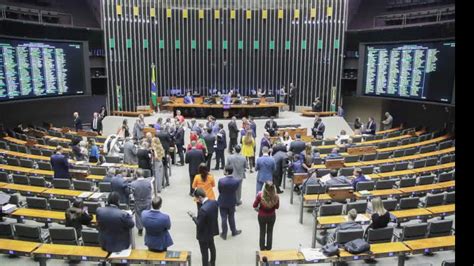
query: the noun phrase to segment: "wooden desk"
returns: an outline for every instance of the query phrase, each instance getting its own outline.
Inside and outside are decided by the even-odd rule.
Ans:
[[[10,142],[21,145],[26,145],[27,141],[25,141],[10,137],[4,137],[4,139]],[[34,147],[50,150],[54,151],[57,148],[53,146],[52,146],[37,144],[35,144]],[[69,148],[64,148],[62,149],[66,152],[71,152],[73,151]]]
[[[180,258],[166,258],[166,252],[152,252],[147,250],[137,249],[132,249],[130,256],[126,257],[109,259],[107,260],[111,263],[128,263],[132,264],[149,263],[157,264],[176,265],[183,265],[183,263],[187,265],[191,265],[191,252],[187,251],[180,251]]]
[[[0,188],[2,188],[10,183],[0,182]]]
[[[406,253],[411,251],[403,242],[390,242],[386,243],[370,244],[370,250],[373,254],[364,253],[355,255],[350,253],[346,251],[342,248],[340,250],[340,257],[341,261],[350,261],[366,259],[373,258],[378,258],[398,256],[404,255]],[[401,258],[399,256],[399,263]]]
[[[452,236],[437,237],[406,241],[403,242],[407,247],[411,249],[411,253],[414,254],[446,250],[451,250],[455,248],[455,235],[450,235]]]
[[[306,128],[281,128],[276,131],[276,135],[279,136],[284,136],[282,135],[286,132],[288,132],[290,136],[293,140],[296,138],[296,134],[300,134],[302,136],[306,136],[308,131],[308,129]]]
[[[321,117],[333,116],[337,115],[337,112],[325,111],[319,112],[315,112],[311,110],[313,109],[304,109],[306,110],[302,110],[302,116],[309,117],[315,117],[315,115],[319,115],[317,116]]]
[[[0,169],[17,173],[21,173],[38,175],[43,176],[53,176],[55,172],[48,170],[43,170],[30,168],[14,166],[0,164]],[[98,175],[89,175],[85,178],[87,179],[95,181],[100,181],[104,179],[104,176]]]
[[[99,247],[94,247],[71,245],[49,244],[43,244],[31,254],[35,257],[43,260],[48,259],[62,259],[71,260],[94,261],[105,261],[108,255],[108,252],[104,251]],[[47,264],[43,261],[43,266]]]
[[[412,169],[408,169],[406,170],[396,171],[383,173],[379,173],[375,175],[374,176],[370,175],[372,179],[384,178],[391,177],[403,176],[410,175],[414,175],[415,173]]]
[[[452,162],[444,164],[425,167],[415,169],[411,169],[416,173],[420,173],[436,171],[453,168],[455,167],[455,162]]]
[[[377,135],[389,133],[395,132],[404,129],[400,126],[398,127],[396,127],[391,129],[379,131],[378,130],[375,134]]]
[[[112,111],[112,115],[119,116],[133,117],[137,117],[142,114],[142,115],[146,116],[150,116],[152,115],[154,111],[153,110],[149,110],[147,111]]]
[[[61,211],[55,211],[38,209],[26,208],[19,208],[10,214],[10,216],[16,218],[20,220],[25,219],[33,220],[39,222],[46,222],[44,223],[52,222],[65,223],[65,212]],[[93,217],[92,224],[96,224],[96,218],[94,214]]]
[[[447,204],[449,205],[445,205],[430,207],[429,207],[425,209],[427,210],[433,214],[435,216],[445,216],[456,213],[455,212],[455,204]]]
[[[304,264],[306,263],[311,264],[315,262],[306,262],[305,258],[304,258],[303,254],[299,253],[298,250],[280,250],[278,251],[257,251],[256,256],[256,265],[264,265],[262,258],[266,257],[270,265],[285,264],[285,265],[292,264]]]
[[[410,195],[416,193],[423,193],[430,192],[441,189],[438,185],[439,184],[429,184],[427,185],[422,185],[410,187],[400,188],[401,193],[404,195]]]
[[[433,214],[429,211],[423,208],[416,208],[414,209],[401,210],[391,211],[390,214],[393,215],[396,219],[397,223],[399,223],[410,220],[410,219],[431,218]]]
[[[450,189],[455,187],[455,180],[452,180],[450,181],[438,183],[437,184],[439,189]]]
[[[304,207],[309,207],[313,206],[318,202],[323,202],[332,200],[331,196],[327,193],[323,194],[312,194],[310,195],[302,194],[302,196],[300,204],[300,210],[299,221],[302,225],[303,221],[303,215]]]
[[[33,194],[39,194],[43,192],[48,188],[44,187],[41,187],[26,185],[12,184],[8,184],[0,188],[2,190],[4,190],[8,192],[24,192],[28,194],[28,195]]]
[[[317,218],[317,222],[318,228],[324,228],[324,229],[337,227],[339,224],[347,222],[347,215],[335,215],[333,216],[322,216]],[[362,224],[366,224],[370,223],[370,218],[371,220],[370,214],[361,214],[364,216],[369,220],[364,221],[358,222]]]
[[[84,192],[87,192],[85,191],[81,191],[69,189],[60,189],[50,188],[40,193],[43,194],[49,197],[69,198],[73,198],[77,197]]]
[[[402,149],[406,149],[416,147],[427,145],[435,143],[440,142],[449,138],[449,136],[445,135],[447,136],[443,136],[429,140],[415,143],[411,144],[403,145],[394,147],[390,147],[381,149],[378,149],[378,152],[382,152],[393,151]]]
[[[14,255],[29,256],[31,252],[43,244],[39,243],[26,241],[15,240],[5,239],[0,239],[0,253],[12,255]]]
[[[286,104],[282,103],[262,103],[254,105],[252,104],[231,104],[228,108],[224,109],[224,104],[199,104],[169,103],[162,106],[173,109],[172,110],[174,114],[178,109],[185,113],[191,109],[199,109],[202,113],[197,117],[200,117],[203,113],[205,117],[208,113],[212,115],[217,118],[236,116],[248,116],[250,115],[256,117],[261,116],[261,112],[266,112],[268,116],[273,116],[278,117],[279,112],[279,108],[286,106]]]
[[[362,199],[366,198],[369,199],[373,197],[384,197],[397,196],[403,193],[398,189],[382,189],[380,190],[375,190],[369,191],[370,195],[363,195],[359,192],[354,192],[354,196],[355,195],[357,199]]]

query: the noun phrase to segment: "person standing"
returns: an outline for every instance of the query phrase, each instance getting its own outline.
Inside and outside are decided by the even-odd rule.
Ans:
[[[64,178],[68,179],[70,178],[69,169],[69,165],[67,157],[63,154],[63,147],[61,146],[57,146],[54,154],[51,156],[50,161],[51,166],[54,173],[54,178]]]
[[[208,169],[210,169],[211,165],[212,156],[214,152],[214,147],[216,139],[216,137],[212,132],[212,128],[208,127],[207,130],[207,134],[204,135],[204,139],[205,143],[207,149],[206,162]]]
[[[112,192],[116,192],[119,196],[119,201],[124,204],[129,205],[130,185],[128,180],[121,175],[123,174],[119,174],[115,176],[114,176],[111,181],[111,188]]]
[[[122,123],[122,125],[117,131],[117,133],[116,133],[118,137],[123,138],[129,137],[130,135],[128,124],[128,120],[126,119],[124,119]]]
[[[146,169],[150,171],[151,173],[152,169],[151,158],[151,153],[149,149],[148,142],[144,141],[143,141],[140,146],[140,148],[137,152],[138,167],[142,169]]]
[[[214,200],[208,199],[203,189],[198,189],[194,192],[194,196],[197,202],[199,202],[202,206],[198,212],[197,217],[188,212],[191,217],[196,225],[196,237],[199,242],[202,258],[202,266],[215,266],[216,258],[216,250],[214,240],[214,236],[219,235],[218,220],[218,203]],[[210,261],[209,258],[209,252],[210,254]]]
[[[142,139],[144,136],[144,132],[143,132],[145,125],[144,118],[143,114],[140,114],[134,125],[133,132],[133,138],[138,141]]]
[[[157,136],[152,139],[152,148],[153,166],[155,181],[154,188],[157,193],[161,193],[162,188],[164,180],[163,179],[164,174],[163,159],[165,152],[162,145],[160,140]]]
[[[206,194],[207,198],[212,199],[210,200],[215,200],[215,195],[213,189],[215,186],[215,181],[214,177],[210,174],[208,169],[206,165],[202,162],[199,166],[198,174],[196,175],[195,176],[192,184],[192,188],[195,190],[199,188],[203,189]],[[198,201],[197,204],[198,210],[201,206],[199,202]]]
[[[286,93],[285,86],[282,86],[279,91],[279,102],[282,103],[287,103],[286,98],[287,93],[286,95]]]
[[[189,195],[193,197],[193,191],[194,191],[192,186],[194,181],[195,176],[198,172],[199,165],[204,162],[205,162],[205,158],[204,154],[202,150],[196,148],[196,141],[192,141],[191,144],[191,148],[190,150],[186,152],[185,159],[185,163],[188,164],[188,168],[190,181],[190,190]]]
[[[82,121],[81,120],[78,112],[74,112],[73,115],[74,118],[73,123],[74,127],[76,131],[76,132],[83,129],[82,125]]]
[[[322,119],[318,117],[318,118],[316,121],[312,130],[313,132],[313,136],[317,139],[323,139],[325,130],[325,125],[322,121]]]
[[[227,160],[227,164],[225,165],[228,165],[232,167],[233,177],[238,180],[239,180],[239,184],[236,195],[236,205],[238,206],[242,204],[241,196],[242,194],[242,185],[243,179],[247,178],[246,177],[245,174],[246,170],[248,167],[248,163],[245,157],[240,154],[241,150],[241,149],[240,145],[236,145],[238,146],[235,146],[235,154],[230,155]]]
[[[96,144],[95,139],[90,139],[89,144],[90,144],[89,161],[89,162],[94,163],[98,163],[100,154],[98,146]]]
[[[383,126],[383,130],[387,130],[392,128],[393,124],[393,119],[392,115],[388,112],[387,113],[386,111],[385,116],[386,119],[382,121]]]
[[[142,212],[145,210],[149,210],[151,207],[152,190],[151,177],[147,178],[143,178],[143,170],[139,169],[136,171],[137,177],[130,185],[133,194],[135,205],[135,221],[139,236],[142,236],[143,232]]]
[[[273,229],[276,218],[276,214],[275,210],[279,208],[279,198],[276,192],[275,185],[269,181],[265,183],[263,190],[258,193],[255,200],[253,204],[254,209],[258,212],[258,220],[260,232],[259,243],[261,251],[268,250],[272,250]]]
[[[322,110],[322,104],[319,97],[316,97],[312,104],[312,111],[315,112],[321,112]]]
[[[249,121],[250,129],[252,130],[252,134],[253,138],[256,138],[257,134],[257,126],[255,121],[253,117],[251,116],[249,116]]]
[[[369,120],[367,124],[366,128],[364,132],[365,134],[374,135],[375,135],[376,131],[376,124],[373,117],[369,117]]]
[[[269,151],[268,147],[263,147],[262,151],[263,155],[257,159],[256,166],[255,170],[258,172],[257,177],[256,189],[256,193],[257,193],[262,190],[263,184],[267,181],[272,181],[273,177],[273,171],[274,173],[276,167],[275,164],[273,157],[269,156]]]
[[[91,124],[92,126],[92,130],[96,132],[100,135],[102,134],[102,121],[103,117],[102,117],[96,112],[94,112],[93,115],[93,119]]]
[[[152,208],[151,210],[144,210],[142,213],[141,218],[143,222],[143,226],[145,229],[145,244],[148,248],[149,251],[158,252],[162,252],[167,251],[167,248],[173,245],[173,242],[169,231],[171,227],[170,217],[166,214],[161,212],[160,209],[162,205],[162,198],[159,196],[155,196],[152,200],[151,204]]]
[[[185,145],[184,138],[185,132],[184,127],[184,123],[180,123],[177,128],[176,130],[175,137],[175,143],[176,145],[179,158],[180,158],[179,165],[182,166],[184,165],[184,143]]]
[[[271,148],[270,136],[268,132],[264,132],[264,135],[262,139],[261,138],[260,147],[259,156],[260,158],[263,154],[263,148],[266,147],[269,149]]]
[[[216,165],[214,169],[215,170],[224,169],[225,161],[225,150],[227,147],[227,143],[225,130],[223,129],[223,125],[224,124],[220,123],[218,124],[220,129],[216,137],[216,146],[215,150],[216,156]]]
[[[237,140],[239,132],[236,121],[236,117],[234,115],[228,125],[229,134],[230,142],[229,149],[229,153],[232,154],[235,146],[237,145]]]
[[[299,134],[297,134],[295,135],[296,139],[290,143],[289,150],[290,151],[294,154],[299,154],[303,151],[305,150],[306,144],[305,142],[301,140],[301,135]]]
[[[273,173],[273,183],[275,184],[278,195],[279,194],[283,193],[283,191],[280,187],[282,183],[283,175],[285,169],[288,164],[288,155],[286,151],[287,150],[278,150],[277,152],[273,154],[273,158],[275,162],[275,170]]]
[[[289,100],[289,107],[290,111],[295,111],[296,93],[296,87],[292,84],[294,83],[290,83],[289,94],[288,92]]]
[[[124,148],[124,164],[134,165],[138,163],[137,152],[137,148],[134,143],[132,139],[130,137],[126,137],[125,139]]]
[[[243,137],[242,144],[243,142],[242,151],[242,155],[245,156],[248,161],[248,164],[250,169],[250,173],[253,173],[253,168],[254,166],[253,159],[255,156],[255,149],[254,151],[255,145],[255,141],[252,135],[252,131],[247,131],[246,135]]]
[[[99,234],[99,242],[102,249],[108,252],[119,252],[129,248],[131,244],[131,237],[130,230],[135,226],[131,214],[119,209],[119,203],[120,195],[116,192],[111,192],[108,197],[107,202],[108,204],[104,207],[99,207],[96,212],[96,216]]]
[[[218,202],[221,218],[222,232],[219,236],[226,241],[227,235],[227,231],[228,229],[227,224],[228,222],[233,236],[239,235],[242,231],[236,229],[235,220],[235,209],[237,202],[236,197],[236,193],[240,184],[240,181],[232,176],[233,172],[233,167],[229,165],[226,165],[224,173],[226,177],[219,179],[218,185],[218,189],[219,193]]]

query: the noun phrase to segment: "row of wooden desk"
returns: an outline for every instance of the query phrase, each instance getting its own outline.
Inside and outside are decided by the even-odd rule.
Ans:
[[[10,217],[15,218],[20,222],[21,222],[25,219],[29,220],[33,220],[39,222],[47,223],[54,222],[62,224],[66,223],[65,222],[65,212],[63,211],[45,210],[41,209],[25,208],[19,208],[9,214]],[[91,222],[92,226],[96,224],[96,217],[93,213],[93,218]]]
[[[25,153],[11,151],[3,149],[0,149],[0,154],[4,154],[13,157],[35,160],[45,161],[49,162],[50,161],[50,157],[40,155],[36,155]],[[124,168],[137,169],[139,165],[135,165],[116,163],[106,163],[107,167]],[[69,158],[69,163],[79,166],[100,166],[95,163],[85,162],[80,162],[70,159]]]
[[[426,185],[422,185],[395,189],[373,190],[368,192],[370,194],[363,195],[359,192],[354,192],[354,199],[369,199],[373,197],[383,197],[381,198],[408,196],[419,193],[429,193],[437,191],[443,191],[453,189],[455,186],[455,180],[445,182]],[[303,224],[304,207],[310,207],[314,206],[318,202],[326,202],[332,200],[331,196],[327,193],[323,194],[303,194],[300,203],[300,213],[299,222]]]
[[[443,155],[455,152],[455,147],[446,148],[446,149],[425,153],[406,156],[378,160],[366,161],[362,161],[351,163],[344,163],[344,167],[356,167],[376,165],[394,163],[406,161],[416,160]],[[326,164],[320,164],[318,165],[313,165],[312,168],[321,169],[326,169]]]
[[[25,174],[29,175],[48,176],[54,176],[54,171],[50,170],[43,170],[31,168],[22,167],[18,166],[14,166],[2,164],[0,164],[0,170],[6,171],[8,172]],[[86,180],[99,181],[103,180],[105,176],[99,175],[88,175],[87,177],[86,175]]]
[[[357,261],[367,259],[393,257],[398,257],[398,265],[400,266],[404,265],[405,257],[407,255],[422,254],[428,252],[451,250],[455,249],[455,235],[448,236],[429,238],[399,242],[394,242],[375,244],[370,244],[370,249],[371,253],[364,253],[356,255],[351,254],[341,248],[339,257],[334,256],[314,261],[306,261],[302,253],[297,250],[259,251],[256,254],[256,265],[301,264],[328,263],[333,263],[346,261]],[[267,263],[262,262],[264,257],[266,257]]]
[[[16,240],[0,239],[0,252],[4,254],[33,257],[40,259],[40,265],[46,265],[46,260],[50,259],[92,261],[115,263],[146,264],[186,265],[191,265],[191,251],[181,251],[178,258],[166,258],[166,252],[153,252],[142,249],[133,249],[128,257],[111,257],[109,253],[103,250],[99,247],[95,247],[68,245],[52,244],[40,243]]]
[[[23,193],[29,195],[34,195],[43,197],[54,198],[62,198],[73,199],[79,197],[90,200],[96,200],[102,197],[104,195],[99,192],[91,192],[83,191],[68,189],[62,189],[42,187],[36,186],[15,184],[9,183],[0,182],[0,190],[10,193],[18,192]]]

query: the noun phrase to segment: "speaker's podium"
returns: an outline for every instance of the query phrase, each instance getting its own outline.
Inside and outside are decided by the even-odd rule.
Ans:
[[[336,169],[343,168],[344,166],[344,158],[339,158],[341,159],[333,159],[327,160],[325,161],[325,165],[326,169]]]
[[[354,197],[354,190],[352,186],[345,186],[343,187],[332,187],[328,189],[328,193],[332,200],[336,202],[341,202],[345,203],[347,199],[353,199]]]

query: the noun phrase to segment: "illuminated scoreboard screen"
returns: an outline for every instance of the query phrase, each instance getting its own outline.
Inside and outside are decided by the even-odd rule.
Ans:
[[[455,54],[455,44],[454,40],[444,40],[442,41],[437,41],[410,43],[368,44],[361,44],[361,56],[360,58],[362,65],[360,69],[363,77],[359,79],[359,83],[358,90],[360,95],[367,96],[376,96],[412,100],[454,104]]]
[[[0,36],[0,102],[47,97],[81,95],[85,94],[86,90],[83,42],[44,41],[6,38]]]

